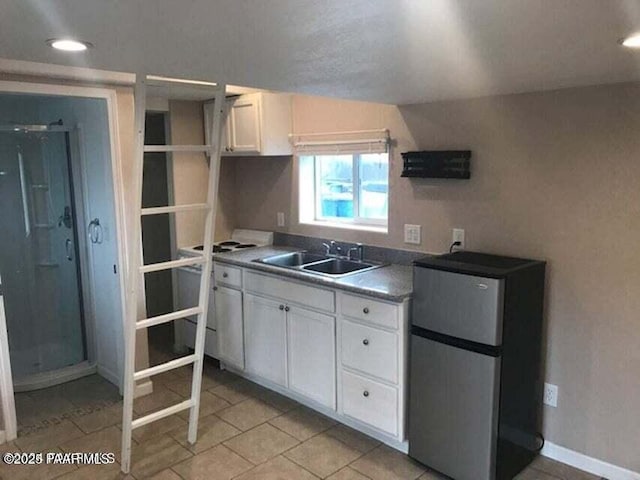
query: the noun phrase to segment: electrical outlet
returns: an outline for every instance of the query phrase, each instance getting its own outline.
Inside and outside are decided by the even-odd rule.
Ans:
[[[452,243],[459,242],[461,243],[455,247],[455,248],[459,250],[463,250],[465,247],[465,229],[455,228],[453,230],[452,239]]]
[[[408,244],[421,244],[421,225],[404,224],[404,242]]]
[[[277,226],[280,227],[284,227],[285,225],[285,216],[284,212],[277,212]]]
[[[553,384],[545,383],[544,386],[544,393],[543,404],[553,407],[557,407],[558,397],[558,386]]]

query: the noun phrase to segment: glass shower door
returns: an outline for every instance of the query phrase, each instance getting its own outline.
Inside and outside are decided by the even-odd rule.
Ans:
[[[53,373],[59,369],[79,363],[86,359],[86,351],[80,281],[76,219],[68,149],[68,132],[0,132],[0,272],[2,277],[12,371],[15,383],[36,374]]]

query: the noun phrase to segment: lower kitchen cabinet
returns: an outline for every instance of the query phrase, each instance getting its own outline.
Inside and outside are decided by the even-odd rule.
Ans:
[[[285,305],[281,302],[245,293],[244,302],[245,350],[246,372],[257,375],[282,386],[287,386],[286,321]]]
[[[299,307],[287,306],[285,310],[287,314],[288,360],[288,366],[289,388],[323,405],[335,410],[336,406],[335,317],[310,311]]]
[[[227,363],[240,369],[244,369],[243,317],[242,304],[242,293],[241,291],[221,286],[216,286],[213,293],[215,298],[214,305],[217,322],[217,334],[218,346],[217,350],[218,358]]]
[[[393,446],[405,445],[406,411],[406,373],[408,312],[409,302],[395,303],[287,279],[279,276],[226,265],[227,270],[219,269],[216,281],[215,304],[217,321],[219,359],[238,373],[299,401]],[[240,274],[232,273],[232,269],[241,270]]]

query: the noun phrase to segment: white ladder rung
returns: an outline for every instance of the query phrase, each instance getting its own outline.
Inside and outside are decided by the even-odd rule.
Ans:
[[[190,204],[169,206],[159,207],[150,207],[141,209],[141,215],[154,215],[179,212],[204,210],[207,211],[209,210],[209,205],[205,203],[199,203],[195,204]]]
[[[131,428],[134,429],[138,428],[153,422],[169,416],[190,408],[193,406],[193,400],[189,399],[184,401],[180,403],[139,418],[132,421]]]
[[[168,362],[151,367],[134,373],[134,380],[138,381],[164,372],[185,366],[194,363],[198,357],[194,354],[192,354],[183,357],[172,360]]]
[[[144,145],[144,153],[168,153],[177,152],[175,153],[184,152],[186,153],[191,152],[208,152],[212,150],[214,146],[208,145]]]
[[[172,321],[177,319],[181,319],[202,313],[202,309],[199,307],[193,307],[165,314],[147,318],[139,321],[136,324],[136,329],[140,330]]]
[[[169,261],[150,264],[141,266],[139,270],[142,273],[147,273],[181,267],[185,266],[200,265],[206,262],[206,258],[203,256],[196,256],[194,257],[188,257],[176,260]]]

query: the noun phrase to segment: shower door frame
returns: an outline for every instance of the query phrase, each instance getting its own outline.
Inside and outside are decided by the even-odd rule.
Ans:
[[[113,199],[115,218],[115,234],[117,249],[117,272],[120,290],[120,298],[121,332],[124,332],[124,323],[126,319],[125,276],[127,269],[127,244],[126,239],[123,179],[117,108],[117,95],[115,89],[55,84],[8,81],[0,81],[0,93],[45,95],[49,96],[93,98],[106,100],[113,190]],[[4,309],[0,307],[0,372],[0,402],[2,406],[3,428],[0,432],[0,444],[17,438],[17,425],[11,369],[9,356],[8,335]],[[78,156],[81,150],[79,130],[81,126],[69,134],[69,149],[71,153],[71,164],[77,166],[80,162]],[[85,288],[94,274],[91,263],[86,261],[89,277],[82,272],[81,278],[85,300],[85,312],[92,314],[93,306],[87,297],[93,293],[91,287],[85,292]],[[71,172],[73,181],[80,180],[79,188],[82,192],[80,199],[76,199],[76,205],[79,201],[82,214],[86,213],[86,200],[85,173],[76,169]],[[118,373],[121,387],[123,367],[123,350],[124,335],[117,341]],[[87,358],[96,350],[92,339],[87,339]],[[94,326],[85,321],[85,329],[88,335],[93,330]],[[78,230],[78,236],[83,238],[82,231]],[[86,249],[80,256],[88,255]],[[82,245],[77,246],[82,250]]]
[[[89,209],[86,172],[83,163],[84,144],[81,123],[74,126],[48,126],[46,131],[37,133],[55,133],[65,135],[64,141],[67,154],[68,175],[69,187],[73,193],[70,198],[74,211],[73,241],[77,262],[77,269],[80,304],[80,319],[83,338],[84,360],[71,366],[46,372],[34,373],[30,382],[17,391],[28,391],[55,385],[64,381],[68,381],[98,372],[97,366],[94,307],[93,302],[92,265],[90,259],[88,242],[84,233]],[[16,126],[0,125],[0,132],[13,132]],[[13,387],[16,392],[16,378],[13,378]],[[51,376],[53,371],[57,371],[57,375]]]

